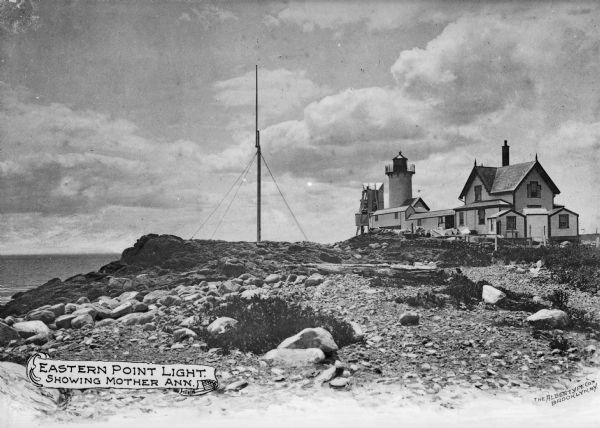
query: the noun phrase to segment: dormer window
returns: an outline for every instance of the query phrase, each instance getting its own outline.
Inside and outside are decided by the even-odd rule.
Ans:
[[[528,183],[527,188],[527,197],[530,198],[541,198],[541,185],[536,181],[532,181]]]
[[[480,185],[476,185],[475,187],[474,185],[475,201],[481,201],[482,186]]]

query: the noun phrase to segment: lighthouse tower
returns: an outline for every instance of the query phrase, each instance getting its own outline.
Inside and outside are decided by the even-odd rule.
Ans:
[[[389,180],[389,208],[400,207],[408,199],[412,199],[412,177],[415,173],[415,165],[407,163],[408,159],[402,155],[402,151],[398,153],[400,154],[393,159],[393,163],[390,165],[386,165],[385,172]]]

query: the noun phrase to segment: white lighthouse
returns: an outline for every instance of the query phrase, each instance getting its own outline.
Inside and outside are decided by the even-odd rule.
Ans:
[[[415,173],[415,165],[407,163],[408,159],[399,152],[399,155],[393,158],[393,163],[390,165],[386,165],[385,172],[389,179],[389,208],[392,208],[402,206],[404,202],[412,198],[412,177]]]

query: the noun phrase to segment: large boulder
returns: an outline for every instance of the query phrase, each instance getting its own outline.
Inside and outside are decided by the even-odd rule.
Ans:
[[[527,323],[533,327],[539,329],[551,329],[556,328],[560,329],[564,328],[568,326],[570,321],[568,315],[564,311],[557,309],[543,309],[530,316],[526,319]]]
[[[186,242],[181,238],[173,235],[162,235],[151,234],[141,237],[134,245],[134,246],[123,251],[121,258],[121,262],[129,265],[142,266],[151,266],[149,267],[170,265],[170,262],[176,261],[178,253],[185,254],[190,249]]]
[[[118,319],[118,323],[125,325],[137,325],[137,324],[141,325],[149,323],[153,321],[156,315],[157,311],[148,311],[150,312],[140,313],[142,312],[131,313],[123,316]]]
[[[213,321],[207,328],[208,333],[215,335],[222,334],[236,327],[238,321],[232,318],[228,317],[220,317]]]
[[[125,315],[129,314],[133,312],[133,302],[129,301],[127,301],[117,307],[111,311],[111,318],[119,318]]]
[[[77,317],[77,315],[70,314],[66,314],[56,318],[55,323],[55,324],[57,328],[71,328],[71,323],[73,319]]]
[[[36,335],[41,333],[46,334],[50,334],[50,330],[46,324],[41,321],[37,320],[31,321],[24,321],[15,323],[12,327],[18,332],[21,337],[25,338]]]
[[[316,286],[320,284],[325,280],[324,276],[318,273],[313,273],[312,275],[307,278],[305,282],[305,286]]]
[[[487,285],[483,285],[482,292],[482,300],[488,304],[495,305],[499,302],[506,297],[506,294],[490,285],[485,284]]]
[[[273,273],[273,274],[268,275],[264,280],[265,283],[267,284],[271,284],[279,282],[281,280],[281,276],[278,274]]]
[[[296,349],[289,349],[277,348],[266,353],[263,357],[263,359],[272,363],[291,366],[303,366],[321,362],[325,360],[326,356],[322,350],[318,348]]]
[[[136,299],[140,293],[137,291],[126,291],[120,295],[116,298],[118,301],[123,302]]]
[[[63,315],[65,312],[65,303],[59,303],[49,307],[49,311],[50,310],[54,313],[55,317],[57,317]]]
[[[43,322],[46,324],[50,324],[54,321],[56,317],[55,313],[51,310],[47,309],[42,309],[44,310],[35,310],[31,312],[27,315],[27,319],[30,320],[38,320]]]
[[[75,329],[79,329],[84,327],[85,326],[93,326],[94,324],[94,318],[89,314],[84,314],[77,316],[71,320],[71,328]]]
[[[241,274],[245,272],[245,267],[242,263],[237,260],[233,259],[223,259],[219,261],[218,266],[219,271],[228,277],[237,277],[241,275]]]
[[[318,327],[316,328],[307,328],[298,333],[297,334],[286,339],[277,347],[280,349],[298,349],[319,348],[326,354],[332,353],[338,350],[338,347],[330,333],[322,327]]]
[[[16,329],[4,323],[0,322],[0,346],[5,346],[9,344],[11,340],[16,340],[20,339],[20,336]]]
[[[238,283],[230,281],[223,281],[217,288],[219,293],[222,295],[239,291],[240,287],[242,287]]]

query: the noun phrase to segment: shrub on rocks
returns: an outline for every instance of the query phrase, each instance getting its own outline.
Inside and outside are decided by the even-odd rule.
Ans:
[[[229,317],[238,320],[236,328],[224,334],[214,336],[200,330],[196,330],[211,348],[222,348],[226,351],[233,349],[261,354],[275,348],[285,339],[305,328],[321,327],[329,332],[337,346],[343,346],[356,342],[352,326],[348,322],[338,319],[333,316],[319,313],[310,308],[287,302],[280,298],[264,298],[256,297],[249,300],[236,296],[236,298],[222,306],[218,306],[208,310],[208,317]]]

